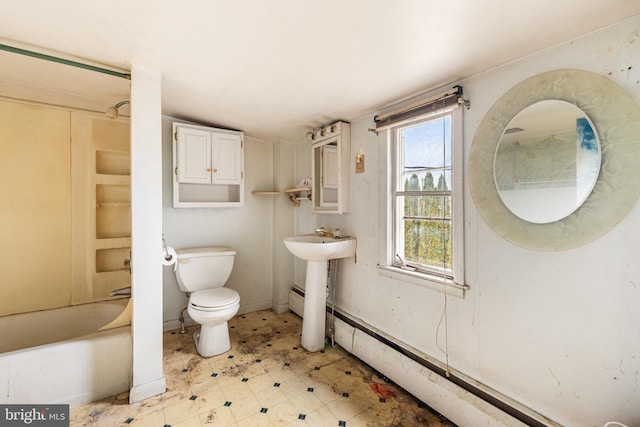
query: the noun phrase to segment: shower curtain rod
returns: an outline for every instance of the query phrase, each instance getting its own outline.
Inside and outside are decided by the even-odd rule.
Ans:
[[[31,51],[10,46],[2,44],[0,44],[0,50],[1,50],[45,60],[88,70],[122,78],[130,80],[132,75],[129,73],[122,73],[104,68],[69,60],[53,56]]]

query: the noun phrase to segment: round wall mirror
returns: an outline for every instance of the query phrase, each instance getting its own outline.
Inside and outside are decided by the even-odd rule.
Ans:
[[[581,109],[569,102],[557,100],[544,100],[535,103],[522,110],[511,120],[502,134],[496,150],[494,162],[494,177],[499,196],[509,211],[523,220],[539,224],[554,222],[567,217],[580,207],[590,194],[597,180],[600,164],[600,143],[593,123]]]
[[[472,198],[480,215],[491,229],[506,240],[528,249],[553,251],[571,249],[587,243],[601,236],[617,224],[631,210],[640,194],[640,168],[637,163],[640,158],[640,108],[635,100],[620,86],[604,76],[580,70],[557,70],[540,74],[519,83],[497,100],[488,111],[476,130],[471,146],[468,159],[468,181]],[[584,112],[593,131],[598,134],[600,160],[598,174],[591,179],[592,191],[583,190],[585,199],[581,204],[573,202],[573,210],[557,220],[524,219],[505,205],[503,194],[507,190],[498,189],[497,184],[508,165],[502,165],[502,140],[513,133],[507,130],[517,126],[511,121],[522,112],[530,107],[551,100],[560,100],[575,106]],[[544,201],[543,205],[550,206],[552,202]],[[537,176],[535,180],[547,180]]]

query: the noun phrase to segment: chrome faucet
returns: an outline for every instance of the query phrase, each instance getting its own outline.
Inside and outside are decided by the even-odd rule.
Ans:
[[[125,295],[127,296],[131,296],[131,287],[125,287],[115,290],[111,291],[109,294],[110,297],[117,296]]]
[[[315,234],[320,235],[318,236],[333,238],[335,237],[333,233],[325,228],[324,227],[320,227],[322,228],[315,229]]]

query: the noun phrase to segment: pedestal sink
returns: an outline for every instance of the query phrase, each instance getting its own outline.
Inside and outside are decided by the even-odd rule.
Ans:
[[[307,267],[301,344],[307,350],[311,352],[322,350],[325,345],[325,327],[327,272],[327,264],[328,260],[355,256],[356,246],[356,239],[352,237],[334,238],[310,234],[289,237],[284,240],[284,244],[291,253],[297,257],[307,261]]]

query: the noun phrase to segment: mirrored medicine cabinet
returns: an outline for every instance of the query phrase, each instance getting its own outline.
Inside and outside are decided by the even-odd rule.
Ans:
[[[310,133],[309,137],[312,141],[312,212],[319,214],[341,214],[349,211],[349,169],[350,147],[350,124],[339,121]]]

